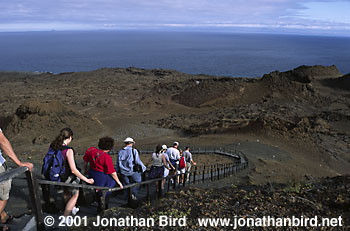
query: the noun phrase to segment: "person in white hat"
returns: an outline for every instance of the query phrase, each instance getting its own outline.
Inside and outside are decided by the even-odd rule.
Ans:
[[[135,144],[135,140],[134,142],[133,138],[129,137],[127,137],[123,142],[128,145],[131,144]]]
[[[142,162],[139,156],[139,154],[137,150],[132,147],[135,143],[135,142],[131,137],[127,137],[124,141],[125,145],[125,147],[119,151],[117,162],[116,167],[117,165],[117,170],[121,173],[123,182],[124,182],[124,185],[128,185],[134,183],[138,183],[142,181],[141,173],[145,171],[146,167]],[[132,190],[132,199],[136,200],[136,196],[138,191],[138,187],[133,187]]]

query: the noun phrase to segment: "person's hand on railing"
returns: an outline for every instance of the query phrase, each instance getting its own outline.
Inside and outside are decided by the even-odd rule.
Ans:
[[[32,163],[28,162],[20,162],[18,166],[21,167],[27,167],[29,170],[30,172],[32,170],[34,166],[33,165]]]
[[[120,188],[123,189],[123,186],[121,182],[119,182],[121,181],[117,182]]]
[[[91,184],[95,183],[94,182],[94,179],[92,178],[89,179],[88,180],[87,178],[86,183]]]

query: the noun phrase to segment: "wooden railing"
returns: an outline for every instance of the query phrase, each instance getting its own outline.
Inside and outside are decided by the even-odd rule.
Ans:
[[[38,183],[36,179],[31,171],[29,171],[27,167],[19,167],[0,174],[0,182],[6,181],[6,180],[15,178],[16,177],[24,173],[26,174],[26,178],[29,191],[30,198],[36,222],[37,230],[45,230],[45,226],[43,220],[43,213],[42,209],[41,202],[40,194],[38,190]]]
[[[134,187],[138,187],[144,185],[146,186],[146,200],[151,201],[150,185],[158,181],[158,198],[164,194],[161,185],[161,181],[165,179],[168,180],[167,190],[169,191],[172,187],[176,191],[178,187],[185,187],[187,183],[192,184],[203,182],[206,180],[214,181],[230,175],[234,175],[249,165],[247,159],[241,152],[231,152],[220,149],[214,149],[198,150],[192,149],[191,153],[199,154],[199,152],[207,154],[219,154],[234,158],[231,163],[206,165],[200,166],[194,166],[189,173],[182,173],[169,176],[162,178],[147,180],[137,183],[126,185],[123,189],[119,188],[112,188],[81,184],[74,184],[43,180],[36,180],[31,171],[24,167],[17,168],[4,173],[0,174],[0,182],[11,178],[11,179],[25,172],[29,191],[37,226],[37,230],[45,230],[45,226],[43,220],[43,214],[39,189],[39,185],[51,185],[94,190],[98,189],[102,194],[102,208],[104,208],[106,192],[115,192],[123,190],[127,190],[127,200],[129,205],[132,201],[131,189]],[[177,184],[177,177],[180,177],[185,174],[184,180],[182,184]],[[141,150],[140,153],[147,153],[152,151],[145,150]],[[185,179],[187,175],[189,175],[189,180]],[[171,186],[171,178],[173,183]]]

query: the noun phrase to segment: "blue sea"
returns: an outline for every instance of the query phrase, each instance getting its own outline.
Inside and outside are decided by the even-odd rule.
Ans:
[[[143,31],[49,31],[47,32],[30,32],[0,33],[0,70],[7,71],[28,71],[51,72],[55,73],[93,70],[106,67],[126,67],[174,69],[185,73],[243,77],[258,77],[275,70],[286,71],[302,65],[336,65],[341,72],[345,74],[350,73],[350,37],[303,36],[299,35],[251,34],[208,32],[177,32]]]

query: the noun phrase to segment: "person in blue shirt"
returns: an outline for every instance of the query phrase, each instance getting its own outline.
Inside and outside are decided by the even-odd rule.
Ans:
[[[117,162],[116,167],[117,165],[117,170],[121,175],[124,185],[128,185],[134,183],[138,183],[142,181],[142,179],[141,175],[146,169],[146,167],[142,162],[139,156],[139,154],[137,150],[132,147],[135,143],[135,141],[131,138],[129,137],[124,140],[125,146],[124,148],[120,150],[118,155]],[[136,201],[137,197],[138,187],[133,187],[132,190],[132,199]],[[141,169],[135,169],[134,166],[139,164],[140,168]]]

